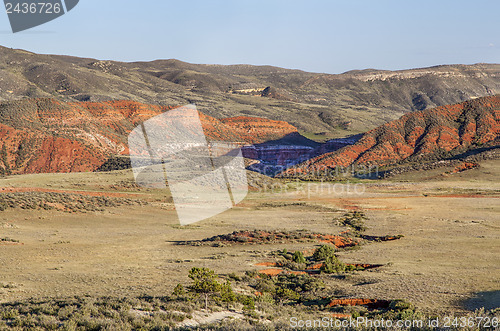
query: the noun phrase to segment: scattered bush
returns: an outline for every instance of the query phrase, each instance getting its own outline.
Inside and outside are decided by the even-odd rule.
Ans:
[[[292,259],[294,262],[299,263],[306,263],[306,260],[302,252],[300,251],[296,251],[293,256]]]
[[[322,246],[316,249],[313,254],[313,259],[317,261],[321,261],[325,260],[329,257],[335,257],[335,249],[333,246],[329,245],[322,245]]]
[[[407,301],[403,300],[394,300],[390,303],[389,307],[391,310],[400,311],[408,309],[414,310],[415,306],[414,308],[413,304]]]
[[[346,271],[346,265],[339,260],[336,256],[328,256],[320,270],[325,273],[340,273]]]
[[[0,212],[10,208],[18,208],[32,210],[41,210],[39,209],[50,210],[57,209],[66,212],[82,212],[103,211],[108,207],[117,207],[125,205],[143,205],[147,203],[140,200],[136,200],[124,198],[114,198],[102,196],[90,196],[75,194],[48,192],[18,192],[14,193],[5,193],[0,196]]]
[[[251,311],[255,310],[255,301],[253,297],[246,295],[239,295],[238,298],[238,302],[239,302],[244,305],[244,310]]]
[[[300,294],[296,292],[293,290],[286,288],[280,287],[276,289],[275,295],[278,300],[282,303],[284,301],[298,301],[300,298]]]
[[[274,294],[276,290],[275,282],[272,279],[268,278],[262,278],[258,279],[256,286],[255,284],[255,289],[260,292],[263,293],[267,292],[268,293]]]
[[[228,304],[236,301],[237,299],[237,297],[233,290],[229,281],[225,281],[227,282],[221,286],[220,291],[220,300]]]
[[[177,284],[174,289],[172,293],[172,294],[174,297],[178,297],[182,296],[186,294],[186,292],[184,288],[181,284]]]
[[[342,225],[350,227],[356,232],[358,233],[363,232],[366,230],[366,226],[365,226],[363,221],[367,219],[364,213],[360,211],[354,211],[344,214],[340,219],[336,220]]]

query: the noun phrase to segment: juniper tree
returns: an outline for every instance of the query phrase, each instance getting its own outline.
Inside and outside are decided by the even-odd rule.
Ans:
[[[193,292],[198,293],[204,296],[206,310],[208,310],[208,300],[210,296],[221,291],[222,285],[216,280],[217,276],[216,276],[214,271],[207,268],[201,268],[193,267],[189,272],[189,277],[195,282],[189,287]]]

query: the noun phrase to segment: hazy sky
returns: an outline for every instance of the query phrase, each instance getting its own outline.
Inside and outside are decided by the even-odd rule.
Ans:
[[[305,1],[285,0],[224,1],[220,0],[181,1],[153,0],[132,1],[126,0],[80,0],[79,5],[69,13],[49,23],[25,32],[12,34],[5,10],[0,10],[0,45],[31,50],[40,53],[64,54],[102,59],[132,61],[174,58],[193,63],[245,64],[266,64],[317,72],[338,73],[354,69],[376,68],[381,69],[403,69],[443,64],[489,62],[500,63],[500,0],[423,0],[418,1],[402,0],[309,0]]]

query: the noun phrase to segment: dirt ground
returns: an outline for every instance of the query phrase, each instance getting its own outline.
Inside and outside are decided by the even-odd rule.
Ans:
[[[405,235],[401,240],[366,244],[355,250],[341,251],[338,256],[346,263],[384,264],[381,268],[349,274],[341,283],[332,279],[332,283],[342,295],[346,297],[409,300],[422,310],[436,313],[461,311],[480,307],[493,308],[500,306],[500,161],[482,162],[481,168],[444,176],[445,168],[423,173],[405,174],[390,180],[361,182],[357,184],[291,184],[286,191],[253,191],[237,207],[204,221],[185,227],[180,226],[168,192],[136,188],[130,171],[94,174],[52,174],[15,176],[0,180],[0,193],[48,190],[91,195],[119,196],[146,201],[147,205],[135,205],[107,208],[103,211],[70,213],[61,211],[9,209],[0,212],[0,238],[8,237],[20,241],[0,243],[0,302],[6,302],[26,298],[66,297],[75,295],[112,296],[160,295],[170,293],[176,283],[188,284],[187,271],[194,266],[211,268],[220,274],[264,269],[254,264],[265,261],[268,253],[276,249],[309,250],[315,247],[314,243],[239,245],[221,247],[176,245],[178,241],[195,240],[240,230],[292,230],[305,229],[315,232],[337,234],[346,229],[334,221],[348,210],[363,210],[368,217],[366,235]]]

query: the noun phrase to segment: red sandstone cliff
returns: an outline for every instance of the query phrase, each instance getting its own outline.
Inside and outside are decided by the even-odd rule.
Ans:
[[[96,170],[112,155],[127,154],[127,134],[141,122],[169,110],[168,107],[150,105],[129,101],[114,101],[99,103],[84,102],[78,103],[65,103],[52,99],[27,99],[0,104],[0,172],[7,173],[75,172]],[[292,133],[297,133],[297,129],[285,122],[257,118],[241,117],[219,120],[200,113],[203,128],[208,139],[245,143],[260,143],[272,140],[278,140]]]
[[[500,95],[467,101],[463,103],[410,113],[366,133],[354,144],[334,152],[321,155],[303,163],[292,169],[287,170],[281,175],[306,174],[319,170],[341,166],[345,167],[357,164],[382,166],[395,164],[405,161],[416,161],[456,154],[486,144],[495,144],[500,137]]]

